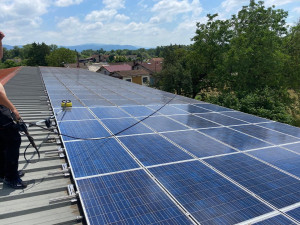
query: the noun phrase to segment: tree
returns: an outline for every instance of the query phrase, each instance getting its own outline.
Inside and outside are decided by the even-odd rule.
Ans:
[[[59,67],[64,65],[62,64],[75,63],[76,61],[76,52],[65,48],[59,48],[53,51],[47,56],[46,57],[47,64],[50,66],[54,66]]]
[[[282,36],[286,34],[287,32],[285,24],[285,20],[288,14],[281,9],[275,10],[274,7],[265,8],[263,2],[259,1],[257,5],[254,0],[251,0],[249,6],[244,6],[237,16],[232,17],[232,21],[235,34],[230,43],[230,49],[227,56],[224,70],[221,71],[227,82],[223,83],[232,90],[240,94],[252,92],[256,90],[262,90],[267,86],[273,89],[285,89],[284,82],[284,68],[283,64],[285,56],[282,51]]]
[[[221,83],[219,71],[219,66],[223,64],[224,60],[224,55],[228,50],[230,46],[230,41],[233,35],[233,32],[231,28],[232,24],[230,20],[216,20],[218,14],[207,14],[208,20],[206,24],[197,23],[196,36],[192,39],[194,43],[192,47],[192,50],[189,56],[189,67],[191,71],[192,76],[193,90],[193,98],[203,89],[210,87],[217,86]]]
[[[27,63],[28,66],[47,66],[46,57],[46,55],[50,54],[50,48],[45,43],[39,44],[33,43],[31,48],[29,49],[28,56],[29,57]]]
[[[158,86],[160,86],[163,90],[174,93],[181,94],[186,96],[190,96],[192,91],[192,85],[191,76],[190,72],[187,67],[187,50],[182,47],[176,45],[172,45],[168,47],[165,47],[163,52],[164,62],[162,71],[154,76],[154,78]]]

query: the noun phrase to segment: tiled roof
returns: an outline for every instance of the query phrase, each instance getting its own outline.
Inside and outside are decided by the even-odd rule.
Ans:
[[[123,71],[118,71],[113,74],[116,74],[117,77],[125,77],[140,76],[145,76],[149,75],[149,72],[146,71],[142,69],[137,70]]]
[[[140,65],[148,70],[152,72],[160,72],[162,69],[162,61],[150,61],[148,62],[144,62],[141,64]]]
[[[122,64],[124,65],[116,65],[104,66],[104,68],[108,70],[110,72],[121,71],[125,71],[132,70],[132,67],[131,66],[127,64]]]

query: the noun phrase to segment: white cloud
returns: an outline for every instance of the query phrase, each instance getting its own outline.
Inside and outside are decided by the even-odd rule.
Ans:
[[[284,5],[295,2],[300,1],[298,0],[265,0],[265,5],[268,6],[273,6],[271,5],[279,6]]]
[[[145,9],[149,7],[148,6],[145,2],[145,0],[140,0],[142,1],[139,1],[137,5],[140,7]]]
[[[106,8],[111,9],[120,9],[125,7],[125,0],[103,0],[103,4],[104,4]]]
[[[54,2],[54,6],[55,5],[59,7],[66,7],[71,5],[75,5],[76,3],[76,5],[80,4],[83,0],[57,0]]]
[[[291,11],[294,12],[299,13],[300,15],[300,7],[296,7],[298,8],[295,8]]]
[[[248,4],[249,1],[247,0],[226,0],[221,3],[221,6],[225,12],[232,12],[232,11],[242,7],[244,5]]]
[[[131,18],[123,14],[117,14],[115,17],[116,20],[121,21],[126,21],[130,19]]]
[[[7,19],[20,18],[32,18],[40,16],[46,13],[47,13],[47,8],[49,7],[50,3],[49,1],[45,0],[16,0],[12,1],[3,1],[1,2],[0,13],[0,17]]]
[[[160,0],[159,2],[155,4],[151,10],[155,15],[151,20],[153,21],[155,16],[156,17],[155,21],[157,21],[157,19],[162,22],[163,21],[172,22],[178,14],[191,13],[194,15],[198,15],[201,13],[202,9],[199,0],[193,0],[191,3],[187,0]]]
[[[85,17],[85,20],[90,21],[104,21],[112,19],[116,14],[117,16],[117,11],[114,9],[103,9],[105,10],[93,11]]]

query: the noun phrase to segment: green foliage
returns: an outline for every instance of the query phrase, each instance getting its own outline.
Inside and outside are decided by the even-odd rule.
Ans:
[[[65,48],[59,48],[55,50],[54,50],[48,55],[46,57],[46,61],[49,66],[61,67],[62,66],[65,64],[71,63],[75,63],[76,61],[76,52]]]
[[[226,20],[217,20],[218,14],[207,15],[208,19],[206,23],[197,23],[196,34],[193,39],[194,43],[185,54],[176,54],[177,49],[169,52],[164,48],[162,52],[165,60],[162,76],[166,76],[162,86],[165,90],[175,92],[177,83],[183,85],[184,81],[178,82],[177,79],[191,80],[191,90],[193,98],[198,94],[200,99],[227,107],[290,124],[294,124],[293,113],[299,109],[296,98],[293,98],[289,91],[296,95],[300,95],[300,22],[289,30],[286,24],[287,12],[280,9],[275,9],[275,6],[266,8],[263,2],[251,0],[249,5],[242,8],[237,14]],[[176,70],[181,71],[180,74],[189,74],[189,76],[182,76],[176,79]]]
[[[283,98],[280,93],[266,86],[263,90],[256,90],[253,92],[248,93],[242,97],[237,96],[235,92],[227,92],[217,93],[211,94],[211,93],[199,95],[197,99],[204,101],[241,111],[247,113],[255,115],[277,121],[285,123],[294,124],[295,122],[294,118],[289,112],[287,105],[282,99]]]
[[[9,60],[7,60],[3,63],[0,64],[0,69],[4,69],[14,67],[20,66],[20,63],[18,63],[13,60],[7,59]]]
[[[156,82],[156,86],[166,91],[171,92],[176,92],[177,94],[181,94],[189,97],[192,93],[192,85],[191,74],[187,67],[187,56],[188,52],[184,47],[176,45],[170,45],[172,46],[165,47],[162,55],[164,58],[163,70],[159,73],[155,74],[154,77]]]
[[[30,66],[47,66],[46,58],[47,57],[45,56],[50,54],[50,47],[44,43],[40,44],[33,43],[28,53],[28,58],[27,65]]]

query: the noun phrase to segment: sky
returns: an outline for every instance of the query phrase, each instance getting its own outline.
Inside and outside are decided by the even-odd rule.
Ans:
[[[91,43],[102,44],[109,44],[132,45],[140,47],[153,47],[174,44],[183,44],[187,45],[192,43],[191,38],[195,37],[196,25],[197,22],[205,23],[207,14],[219,13],[219,19],[226,19],[230,18],[232,14],[236,14],[243,6],[249,4],[249,0],[0,0],[0,31],[4,32],[6,36],[2,43],[9,45],[20,45],[29,44],[34,42],[67,46]],[[293,25],[300,19],[300,0],[265,0],[265,5],[268,6],[274,5],[289,12],[287,20],[289,24]]]

